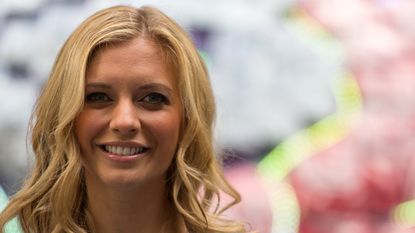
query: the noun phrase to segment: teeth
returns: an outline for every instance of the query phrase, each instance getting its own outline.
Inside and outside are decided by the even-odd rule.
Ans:
[[[125,156],[137,154],[141,153],[145,150],[144,149],[143,147],[127,147],[115,146],[105,145],[105,150],[111,153]]]
[[[123,150],[122,151],[122,147],[116,147],[116,150],[115,148],[114,153],[118,154],[122,154]]]
[[[129,147],[124,147],[122,151],[122,154],[125,155],[130,155],[130,151],[131,151]]]

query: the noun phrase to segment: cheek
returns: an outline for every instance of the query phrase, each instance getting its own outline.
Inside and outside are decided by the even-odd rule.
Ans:
[[[167,118],[157,120],[157,124],[156,125],[158,133],[164,137],[169,137],[171,141],[177,141],[180,129],[180,125],[181,123],[179,118],[175,116],[171,116],[169,117],[165,117]],[[177,140],[172,140],[173,138]]]
[[[88,121],[88,117],[83,113],[85,112],[81,112],[81,113],[77,118],[75,122],[75,127],[76,137],[80,146],[81,151],[84,152],[85,150],[85,141],[86,141],[88,137],[87,132],[89,132],[85,129],[85,125],[87,125]]]
[[[171,150],[175,151],[178,141],[180,133],[181,123],[181,116],[179,112],[167,114],[161,114],[156,117],[151,118],[152,122],[151,127],[154,135],[159,142],[164,144],[165,146],[169,145],[167,150]]]
[[[98,133],[101,127],[102,123],[99,121],[100,117],[95,113],[93,111],[83,110],[77,118],[75,122],[75,130],[77,139],[82,151],[86,149],[88,145],[91,145],[93,137]]]

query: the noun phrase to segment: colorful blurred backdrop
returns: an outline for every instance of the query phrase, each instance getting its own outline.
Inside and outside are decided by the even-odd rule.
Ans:
[[[157,6],[181,24],[191,35],[208,66],[218,106],[216,133],[218,155],[224,156],[224,170],[229,180],[241,193],[243,202],[226,214],[251,224],[252,229],[265,233],[402,233],[415,232],[415,75],[415,2],[410,0],[268,0],[251,1],[241,0],[108,1],[87,0],[2,0],[0,4],[0,184],[9,196],[18,190],[33,161],[26,136],[29,117],[35,100],[48,75],[58,50],[73,29],[92,12],[107,6],[121,4]]]

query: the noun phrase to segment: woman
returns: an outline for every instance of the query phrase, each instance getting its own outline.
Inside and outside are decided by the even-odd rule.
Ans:
[[[36,159],[35,167],[21,191],[15,195],[0,216],[0,230],[11,219],[17,215],[24,232],[36,233],[57,232],[246,232],[244,226],[233,221],[223,219],[219,214],[241,200],[239,195],[224,179],[212,146],[212,128],[215,112],[215,107],[212,92],[205,67],[193,44],[184,31],[173,21],[158,10],[148,7],[136,8],[124,6],[117,6],[100,11],[90,17],[75,30],[62,48],[47,82],[38,100],[31,122],[32,143]],[[231,203],[220,205],[220,199],[224,193],[233,198]]]

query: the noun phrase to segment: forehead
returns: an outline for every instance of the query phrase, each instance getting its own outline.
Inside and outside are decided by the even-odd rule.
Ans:
[[[156,43],[152,40],[145,38],[139,37],[127,41],[111,43],[106,43],[98,46],[92,54],[89,60],[88,68],[95,65],[99,63],[111,61],[111,62],[118,61],[124,63],[133,62],[139,60],[143,61],[151,59],[159,60],[163,59],[161,46]]]
[[[122,77],[127,77],[131,76],[140,77],[158,77],[171,76],[172,82],[176,83],[176,72],[161,46],[152,40],[143,37],[139,37],[125,42],[100,46],[93,54],[88,65],[86,79],[88,80],[111,76]]]

